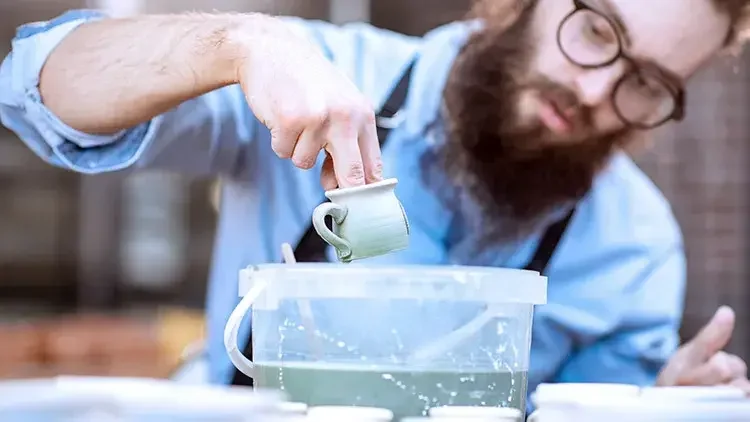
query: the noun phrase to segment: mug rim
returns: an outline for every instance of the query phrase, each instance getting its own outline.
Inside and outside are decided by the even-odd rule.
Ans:
[[[346,196],[380,188],[393,186],[397,185],[398,181],[396,178],[389,178],[381,181],[363,185],[351,187],[343,188],[339,188],[331,190],[326,191],[325,194],[326,197],[332,200],[337,197]]]
[[[712,401],[681,401],[673,402],[665,401],[645,400],[639,397],[615,397],[610,400],[601,401],[581,400],[577,402],[558,403],[550,407],[580,415],[608,415],[615,414],[633,417],[637,416],[662,417],[674,418],[679,417],[702,417],[715,415],[734,418],[740,416],[746,416],[750,411],[750,404],[746,401],[726,401],[722,400]]]

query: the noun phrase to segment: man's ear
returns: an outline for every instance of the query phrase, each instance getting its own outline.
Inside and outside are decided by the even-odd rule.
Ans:
[[[634,131],[624,136],[622,142],[623,140],[622,149],[628,154],[632,156],[637,156],[653,149],[655,134],[650,131]],[[660,134],[664,129],[660,128],[658,130]]]
[[[734,23],[733,28],[729,31],[728,38],[726,42],[726,46],[721,53],[739,57],[746,43],[750,38],[750,2],[747,2],[741,9]]]

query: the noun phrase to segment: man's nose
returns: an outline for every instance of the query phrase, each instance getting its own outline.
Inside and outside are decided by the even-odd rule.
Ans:
[[[585,106],[593,107],[597,106],[609,100],[612,92],[622,75],[624,70],[622,66],[614,65],[603,68],[591,69],[582,72],[577,81],[580,100]]]

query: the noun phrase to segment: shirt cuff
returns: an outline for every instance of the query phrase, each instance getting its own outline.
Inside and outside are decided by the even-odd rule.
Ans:
[[[52,155],[49,159],[57,164],[84,173],[94,173],[120,170],[133,164],[146,148],[150,134],[155,131],[156,122],[149,122],[131,129],[107,135],[95,135],[82,132],[71,127],[63,122],[43,103],[39,89],[40,73],[48,57],[63,39],[82,24],[107,17],[103,13],[96,11],[80,10],[68,12],[48,22],[28,24],[20,27],[13,42],[11,76],[14,101],[23,110],[26,119],[51,151]],[[75,100],[71,99],[71,106],[75,106]]]

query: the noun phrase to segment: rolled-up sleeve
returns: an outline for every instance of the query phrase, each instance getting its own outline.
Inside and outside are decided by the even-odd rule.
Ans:
[[[49,55],[64,38],[82,24],[107,17],[102,12],[90,10],[74,10],[49,21],[22,25],[17,31],[10,54],[4,59],[0,71],[0,121],[40,157],[51,164],[83,173],[91,174],[121,170],[130,167],[156,167],[196,174],[217,174],[233,172],[238,160],[238,154],[243,147],[249,145],[258,124],[248,107],[239,86],[226,87],[186,102],[167,113],[143,124],[109,135],[94,135],[75,130],[63,122],[43,104],[39,89],[39,75]],[[70,106],[75,107],[75,99],[70,98]]]

